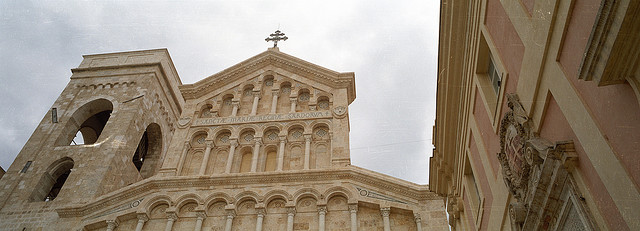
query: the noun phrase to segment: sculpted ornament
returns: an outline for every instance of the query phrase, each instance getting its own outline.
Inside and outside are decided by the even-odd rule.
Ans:
[[[514,197],[519,200],[523,200],[527,191],[530,171],[531,167],[531,163],[526,160],[525,145],[526,141],[532,137],[530,130],[531,125],[523,108],[515,94],[509,94],[507,97],[507,104],[511,110],[505,114],[500,126],[500,137],[501,149],[498,158],[502,167],[504,179],[507,186]]]
[[[334,107],[333,112],[334,116],[337,118],[344,118],[346,116],[347,108],[344,106],[336,106],[338,107]]]
[[[183,117],[185,118],[180,118],[177,123],[179,128],[184,128],[188,126],[191,121],[191,118],[189,117]]]

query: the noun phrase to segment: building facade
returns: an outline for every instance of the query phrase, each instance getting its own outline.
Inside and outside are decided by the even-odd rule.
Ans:
[[[434,130],[434,155],[430,161],[430,188],[446,198],[450,225],[456,230],[640,230],[640,91],[640,21],[636,20],[640,9],[638,1],[584,0],[560,1],[519,0],[513,1],[484,0],[442,0],[441,10],[436,123]]]
[[[91,55],[86,55],[79,67],[72,70],[71,80],[0,181],[0,230],[330,230],[448,230],[442,198],[429,191],[428,186],[416,184],[350,165],[348,105],[355,99],[355,73],[340,73],[309,63],[271,48],[266,51],[193,84],[182,84],[166,49]],[[81,135],[83,141],[73,141],[76,135]]]

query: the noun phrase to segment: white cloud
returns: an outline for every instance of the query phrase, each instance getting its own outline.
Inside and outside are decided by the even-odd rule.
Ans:
[[[68,82],[69,70],[79,64],[83,54],[88,54],[167,47],[184,83],[192,83],[264,51],[269,45],[263,40],[279,26],[290,39],[280,44],[281,51],[336,71],[356,73],[357,99],[350,107],[352,156],[353,164],[419,183],[427,183],[428,156],[432,153],[431,133],[435,111],[435,96],[438,17],[439,1],[192,1],[48,1],[39,2],[19,1],[0,1],[0,78],[1,83],[0,112],[0,146],[4,149],[0,157],[0,165],[6,170],[53,102]]]

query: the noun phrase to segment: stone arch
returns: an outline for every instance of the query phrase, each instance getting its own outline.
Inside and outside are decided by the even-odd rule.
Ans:
[[[238,135],[239,134],[235,134],[237,131],[234,127],[227,125],[221,125],[223,126],[218,126],[211,130],[212,137],[214,138],[216,137],[223,132],[225,132],[225,130],[232,134],[232,137],[234,137],[234,134],[236,138]]]
[[[173,202],[169,196],[165,195],[154,195],[149,199],[144,202],[143,206],[139,206],[143,213],[144,212],[148,214],[151,213],[152,210],[159,205],[165,204],[170,207],[173,205]]]
[[[233,135],[232,130],[232,128],[230,127],[225,126],[225,128],[222,128],[218,127],[211,133],[214,134],[214,142],[216,147],[230,145],[230,140]]]
[[[303,129],[304,133],[306,133],[310,132],[306,123],[299,121],[293,121],[295,122],[291,122],[286,125],[285,125],[283,130],[288,134],[289,131],[293,128],[297,126],[299,126]]]
[[[280,198],[288,202],[293,200],[293,197],[289,193],[284,190],[279,189],[275,189],[268,192],[263,196],[265,205],[272,201],[272,200]]]
[[[222,94],[223,96],[220,98],[219,107],[218,113],[220,117],[226,117],[231,115],[232,114],[233,104],[234,99],[238,99],[234,96],[233,92],[229,91]]]
[[[280,123],[274,122],[270,122],[265,124],[264,124],[261,126],[263,131],[265,131],[271,129],[277,129],[278,131],[282,131],[283,129],[283,125]]]
[[[317,105],[317,109],[315,110],[329,110],[331,107],[332,102],[330,97],[326,94],[322,92],[318,94],[320,96],[317,96],[315,104]]]
[[[263,165],[261,166],[263,171],[265,172],[269,172],[276,171],[277,165],[277,159],[278,147],[276,144],[270,143],[264,146],[263,150],[263,154],[261,158],[262,160]]]
[[[221,201],[225,202],[227,204],[235,204],[235,199],[227,194],[222,192],[217,192],[210,195],[204,200],[205,206],[206,207],[208,208],[210,206],[214,203]]]
[[[259,196],[256,192],[252,191],[244,191],[239,193],[235,196],[235,200],[236,204],[239,204],[247,200],[252,200],[256,202],[256,203],[264,201],[263,200],[263,198]]]
[[[62,116],[68,118],[65,124],[61,134],[56,141],[56,145],[61,146],[71,144],[76,135],[82,135],[83,139],[83,144],[92,144],[97,142],[105,128],[109,119],[114,111],[114,105],[111,100],[102,97],[100,98],[94,99],[82,104],[78,108],[70,110]],[[72,110],[74,112],[69,115]]]
[[[330,129],[332,128],[331,125],[332,124],[330,120],[324,119],[320,119],[322,120],[316,120],[312,121],[309,125],[309,128],[312,130],[319,126],[325,126],[329,128]]]
[[[160,166],[161,162],[164,145],[163,144],[163,138],[161,128],[157,123],[150,123],[146,128],[141,137],[138,145],[132,157],[132,162],[136,168],[143,178],[147,178],[152,176],[156,173]]]
[[[192,130],[187,137],[189,137],[189,141],[193,141],[194,138],[196,138],[196,136],[204,134],[206,135],[205,140],[211,139],[213,137],[210,137],[211,132],[209,128],[203,127],[199,128],[197,128]]]
[[[68,157],[63,157],[51,163],[45,172],[42,176],[38,183],[38,187],[32,192],[31,199],[33,201],[49,201],[53,200],[57,198],[68,178],[71,174],[71,170],[72,170],[75,164],[72,158]]]
[[[321,195],[316,189],[310,188],[302,188],[294,193],[293,195],[294,203],[297,204],[301,198],[307,197],[311,197],[317,201],[320,201],[320,197]]]
[[[179,209],[180,208],[184,205],[188,203],[193,202],[199,205],[203,205],[204,204],[203,201],[197,194],[193,193],[188,193],[186,194],[181,196],[176,199],[175,207]]]
[[[291,104],[290,97],[292,92],[293,86],[292,81],[288,79],[283,77],[279,85],[279,96],[278,100],[276,113],[287,113],[289,112],[291,108]]]
[[[331,197],[338,196],[342,196],[347,199],[349,203],[356,203],[355,199],[352,195],[351,191],[344,187],[340,186],[335,186],[326,190],[323,195],[324,195],[324,200],[325,202],[330,201]]]
[[[296,111],[309,111],[309,106],[311,102],[312,96],[313,98],[312,93],[310,89],[306,86],[302,86],[298,91],[297,94],[297,98]]]
[[[254,136],[257,137],[262,134],[262,132],[260,128],[256,125],[254,124],[244,124],[242,125],[237,128],[238,131],[237,135],[242,135],[242,133],[247,132],[245,131],[251,130],[254,132]]]

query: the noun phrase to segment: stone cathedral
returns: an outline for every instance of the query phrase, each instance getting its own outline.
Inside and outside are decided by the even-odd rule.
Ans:
[[[288,230],[448,230],[443,199],[430,191],[427,185],[419,185],[351,165],[349,147],[349,106],[356,98],[354,73],[339,73],[313,64],[281,52],[275,47],[192,84],[182,84],[166,49],[87,55],[78,67],[73,69],[69,83],[44,117],[0,182],[0,230],[206,230]]]

